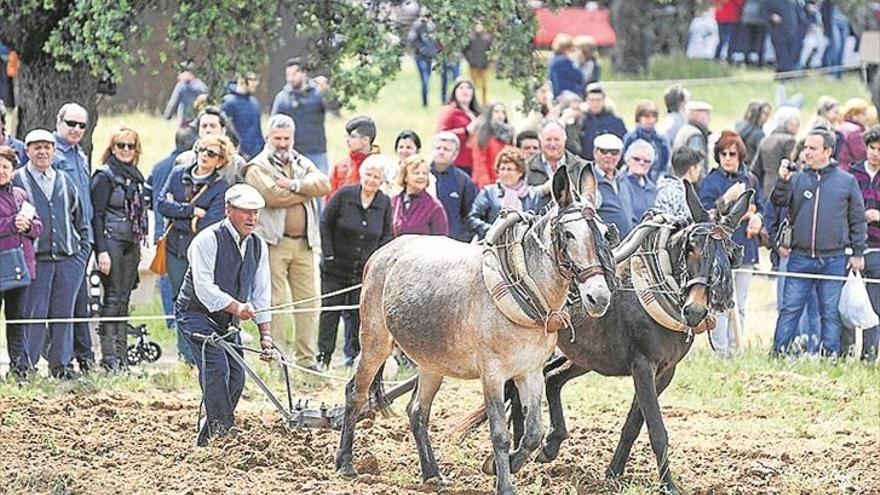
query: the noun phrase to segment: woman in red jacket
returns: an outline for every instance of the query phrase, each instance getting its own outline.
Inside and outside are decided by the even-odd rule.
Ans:
[[[511,144],[512,136],[512,131],[509,125],[505,105],[498,102],[493,102],[486,106],[477,122],[476,130],[469,143],[472,151],[473,164],[472,179],[480,190],[486,185],[495,183],[497,178],[495,170],[495,163],[497,155],[504,146]]]
[[[726,46],[726,62],[732,63],[732,55],[735,49],[734,43],[738,35],[741,19],[741,14],[745,0],[715,0],[715,18],[718,25],[719,35],[719,40],[714,57],[717,61],[720,59],[724,47]]]
[[[452,96],[449,102],[441,108],[438,125],[438,131],[451,131],[458,137],[460,144],[460,151],[453,164],[471,176],[473,165],[472,151],[468,139],[476,130],[477,118],[479,110],[475,95],[474,87],[471,81],[465,78],[458,78],[452,89]]]

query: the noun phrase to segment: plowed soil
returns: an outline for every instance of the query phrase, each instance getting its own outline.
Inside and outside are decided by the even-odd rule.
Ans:
[[[198,398],[194,393],[126,392],[63,395],[39,399],[0,398],[0,493],[148,493],[205,494],[250,493],[319,494],[397,494],[439,491],[446,494],[471,495],[494,493],[492,479],[478,471],[490,449],[485,425],[462,440],[449,430],[469,411],[456,407],[448,394],[438,398],[431,428],[432,440],[442,471],[454,481],[450,488],[421,485],[418,459],[403,408],[404,399],[395,404],[396,416],[364,419],[356,432],[355,459],[361,476],[353,482],[336,477],[332,466],[339,433],[331,430],[286,429],[252,385],[238,415],[238,431],[202,449],[193,447]],[[686,494],[880,493],[878,432],[835,431],[822,440],[780,429],[778,434],[763,428],[733,432],[725,428],[725,414],[663,407],[672,448],[670,464]],[[531,463],[513,478],[521,493],[576,494],[656,492],[656,466],[644,429],[635,446],[625,477],[617,483],[605,482],[603,474],[616,444],[625,411],[569,411],[570,440],[563,444],[559,459],[549,464]],[[773,418],[754,418],[756,424]]]

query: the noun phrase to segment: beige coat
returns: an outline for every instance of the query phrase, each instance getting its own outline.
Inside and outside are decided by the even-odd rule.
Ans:
[[[256,232],[271,245],[278,244],[283,237],[287,210],[291,206],[301,204],[306,208],[307,234],[308,245],[312,249],[318,249],[320,245],[319,220],[317,211],[319,198],[327,194],[330,189],[329,179],[306,157],[293,151],[288,164],[282,169],[275,166],[270,162],[268,152],[264,150],[248,163],[242,170],[244,181],[258,189],[265,199],[266,207],[261,213]],[[300,192],[294,192],[277,184],[275,179],[282,177],[300,180]]]

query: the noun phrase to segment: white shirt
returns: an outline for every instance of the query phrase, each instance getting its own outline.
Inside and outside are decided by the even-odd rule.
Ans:
[[[220,311],[234,301],[234,297],[222,291],[214,281],[214,273],[217,254],[217,244],[215,230],[221,228],[227,229],[232,235],[238,244],[241,257],[245,254],[247,245],[227,218],[219,223],[207,228],[195,236],[188,250],[188,256],[192,272],[194,288],[196,296],[209,312]],[[245,303],[250,302],[254,307],[258,311],[268,308],[271,300],[271,284],[267,245],[263,239],[256,237],[261,246],[260,254],[254,279],[254,287],[251,301],[239,301]],[[271,313],[257,313],[253,319],[256,324],[260,324],[271,321]]]

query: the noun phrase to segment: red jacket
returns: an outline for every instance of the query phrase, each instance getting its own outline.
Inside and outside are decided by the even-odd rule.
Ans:
[[[472,150],[468,142],[468,134],[465,127],[472,121],[472,118],[454,102],[451,102],[441,108],[439,116],[438,131],[449,131],[453,133],[458,137],[460,145],[459,154],[453,162],[456,166],[470,170],[473,166]]]
[[[741,19],[741,13],[745,0],[714,0],[715,8],[715,20],[719,23],[739,23]]]
[[[491,136],[487,143],[486,147],[482,148],[478,145],[476,137],[471,140],[473,163],[473,168],[471,176],[478,189],[482,189],[484,186],[495,183],[497,179],[495,167],[495,163],[497,156],[505,144],[495,136]]]
[[[345,186],[359,184],[360,179],[359,170],[363,162],[370,154],[358,152],[350,152],[349,156],[334,165],[329,173],[330,191],[325,199],[325,205],[335,193],[339,189]]]

